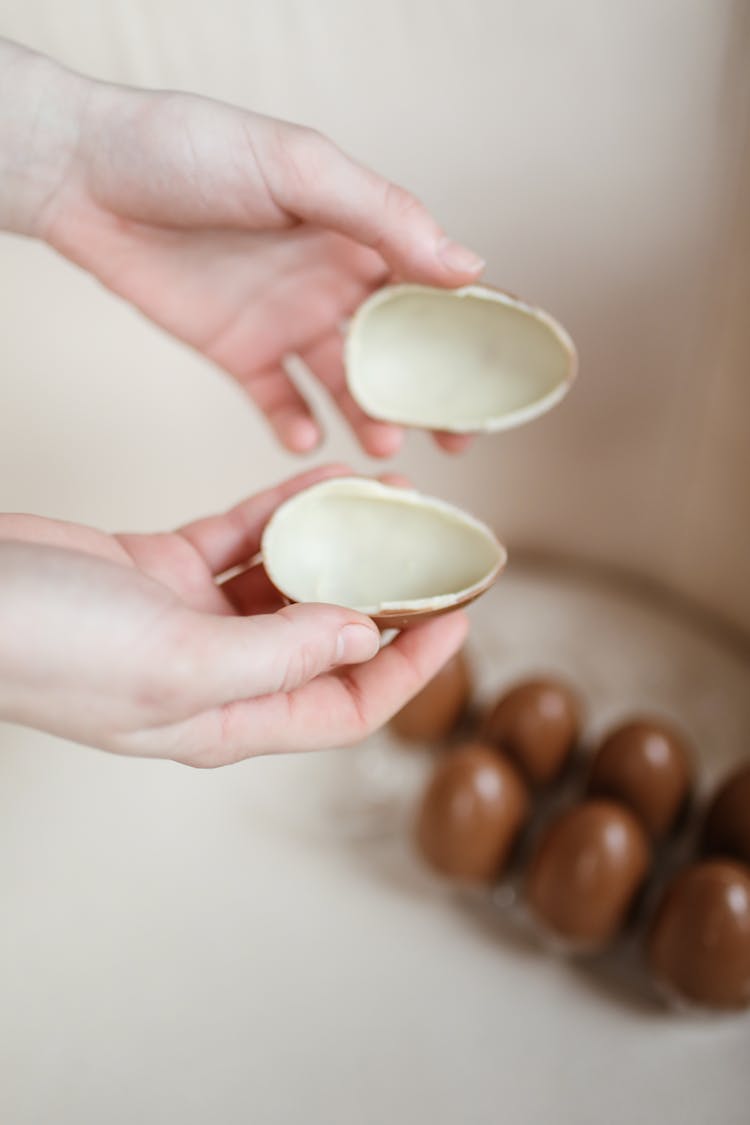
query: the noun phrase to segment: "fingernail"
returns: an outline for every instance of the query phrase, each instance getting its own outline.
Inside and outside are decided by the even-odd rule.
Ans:
[[[311,419],[299,418],[289,430],[288,435],[290,445],[293,451],[299,453],[309,453],[316,449],[320,442],[320,433],[318,427]]]
[[[375,656],[379,650],[380,644],[379,633],[373,628],[356,624],[351,624],[342,628],[338,635],[335,659],[336,664],[359,663],[368,660]]]
[[[485,266],[485,260],[468,248],[445,237],[438,245],[437,254],[443,265],[453,272],[462,273],[479,273]]]

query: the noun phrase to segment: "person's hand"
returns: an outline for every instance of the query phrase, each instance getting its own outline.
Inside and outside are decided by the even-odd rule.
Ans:
[[[318,479],[346,471],[334,466],[308,473],[246,501],[227,513],[199,520],[171,534],[111,536],[85,527],[27,516],[0,515],[0,717],[117,753],[169,758],[196,766],[219,766],[261,753],[310,749],[355,743],[382,724],[433,676],[464,640],[467,620],[458,612],[404,632],[379,652],[379,632],[370,619],[354,611],[325,605],[293,605],[285,608],[259,565],[231,575],[257,553],[262,529],[276,506],[286,497]]]
[[[3,178],[3,135],[16,157],[0,189],[0,226],[4,204],[8,225],[43,238],[159,324],[229,372],[256,402],[287,449],[307,452],[320,441],[319,424],[283,366],[290,352],[299,355],[331,395],[368,453],[388,457],[398,449],[403,435],[397,427],[369,419],[356,405],[344,385],[341,324],[368,293],[394,273],[404,279],[450,288],[475,280],[484,265],[476,255],[445,238],[436,221],[412,195],[351,160],[329,140],[314,131],[190,95],[140,91],[88,81],[28,52],[0,43],[0,182]],[[443,449],[464,449],[469,439],[458,435],[437,435]]]

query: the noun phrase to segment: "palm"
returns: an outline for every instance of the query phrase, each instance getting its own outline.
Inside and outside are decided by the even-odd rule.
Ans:
[[[21,515],[0,515],[0,609],[8,636],[24,637],[15,655],[14,676],[21,684],[11,717],[74,739],[121,752],[165,756],[198,764],[218,764],[272,749],[298,749],[357,741],[388,718],[437,671],[461,641],[466,627],[460,618],[443,617],[405,634],[367,663],[339,669],[330,663],[331,645],[343,624],[360,615],[332,606],[297,606],[286,609],[261,567],[241,568],[258,553],[263,526],[281,501],[307,485],[341,471],[334,466],[310,472],[247,500],[229,512],[196,521],[173,533],[114,536],[86,527]],[[40,666],[45,669],[43,693],[38,692]]]
[[[223,584],[216,572],[242,565],[258,550],[258,520],[262,521],[287,490],[280,487],[242,504],[228,516],[208,517],[177,531],[151,534],[110,534],[87,526],[22,515],[0,515],[0,542],[7,537],[26,543],[53,547],[117,564],[128,572],[122,579],[133,597],[147,597],[150,602],[159,602],[163,611],[180,604],[198,612],[222,615],[248,615],[273,612],[285,604],[260,568],[249,569]],[[326,470],[317,470],[298,479],[304,482],[326,476]],[[232,554],[224,554],[223,539],[231,536]],[[243,536],[242,524],[248,522],[248,532]],[[298,487],[295,479],[289,487]]]
[[[152,535],[113,535],[82,525],[63,523],[34,516],[4,515],[0,516],[0,542],[7,537],[21,542],[58,548],[117,564],[131,573],[126,582],[135,590],[150,588],[152,599],[157,595],[156,582],[163,588],[160,596],[165,604],[180,601],[196,610],[224,613],[234,612],[230,602],[216,582],[205,560],[183,535],[177,532]]]
[[[341,237],[302,226],[290,230],[260,234],[238,232],[180,231],[138,227],[121,234],[117,268],[107,278],[112,287],[147,313],[150,317],[230,371],[252,390],[263,372],[277,370],[284,356],[291,351],[305,353],[323,338],[339,332],[342,319],[348,315],[384,270],[376,255]]]

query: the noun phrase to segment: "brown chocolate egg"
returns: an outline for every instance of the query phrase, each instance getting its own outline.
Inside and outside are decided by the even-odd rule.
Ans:
[[[456,729],[466,711],[471,691],[471,682],[469,668],[463,652],[458,652],[444,666],[431,681],[392,718],[390,725],[392,730],[401,738],[408,741],[438,741],[447,737]]]
[[[736,1009],[750,1006],[750,871],[741,864],[723,860],[706,860],[681,871],[668,887],[654,917],[647,941],[647,961],[654,978],[671,994],[699,1005],[714,1008]]]
[[[612,731],[604,740],[594,758],[588,784],[589,794],[622,801],[635,812],[654,840],[659,840],[670,832],[687,800],[692,782],[691,754],[683,737],[661,721],[639,720],[629,722]]]
[[[542,786],[550,783],[560,774],[576,744],[580,728],[580,708],[577,698],[571,689],[562,682],[546,679],[521,682],[502,696],[486,718],[483,734],[488,741],[507,752],[520,768],[530,783],[535,786]]]
[[[702,846],[708,854],[734,857],[750,865],[750,762],[731,774],[718,789],[708,809],[703,831]]]
[[[589,800],[564,811],[545,831],[532,857],[526,878],[525,897],[531,912],[542,927],[574,949],[592,952],[604,949],[615,939],[648,872],[650,861],[650,846],[644,829],[631,811],[620,804],[602,800]]]
[[[458,749],[439,764],[424,795],[417,823],[417,841],[419,849],[428,863],[441,874],[468,882],[491,882],[503,872],[529,810],[528,790],[515,767],[500,754],[478,743],[470,743]]]

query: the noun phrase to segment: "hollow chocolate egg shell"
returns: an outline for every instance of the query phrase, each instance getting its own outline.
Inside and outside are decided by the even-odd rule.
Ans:
[[[501,755],[478,743],[470,743],[458,749],[439,763],[425,792],[417,818],[416,840],[419,851],[430,866],[442,875],[465,882],[491,883],[503,872],[529,811],[529,792],[515,767]]]
[[[671,726],[659,720],[641,719],[625,723],[606,736],[593,759],[588,784],[589,794],[622,801],[636,813],[654,840],[660,840],[672,830],[689,797],[693,776],[692,754],[684,737]]]
[[[574,952],[596,952],[604,949],[615,940],[648,873],[651,856],[649,843],[644,830],[631,811],[616,802],[589,800],[567,809],[546,828],[537,844],[528,867],[524,889],[527,906],[540,927]]]
[[[456,433],[495,432],[520,425],[547,411],[563,398],[575,377],[577,365],[576,350],[567,332],[550,315],[490,286],[473,285],[451,290],[412,284],[399,284],[380,288],[359,307],[349,324],[345,348],[346,379],[353,398],[370,417],[399,424]]]
[[[455,610],[476,599],[491,586],[505,565],[507,553],[488,526],[457,507],[421,493],[364,478],[342,477],[320,482],[286,500],[273,514],[262,535],[261,554],[270,581],[288,601],[337,604],[367,614],[381,627],[405,628],[429,617]]]
[[[449,737],[461,721],[466,711],[471,693],[471,677],[467,660],[463,651],[459,651],[443,667],[432,680],[391,719],[390,727],[402,740],[413,742],[437,742]]]
[[[563,682],[548,678],[523,681],[504,693],[487,715],[483,728],[483,738],[508,753],[533,786],[544,786],[555,780],[563,770],[577,743],[580,731],[580,706],[574,692]]]
[[[649,968],[654,978],[669,995],[696,1005],[720,1009],[740,1009],[750,1006],[750,870],[741,864],[724,860],[707,860],[682,870],[668,886],[654,917],[648,936],[646,956]]]

